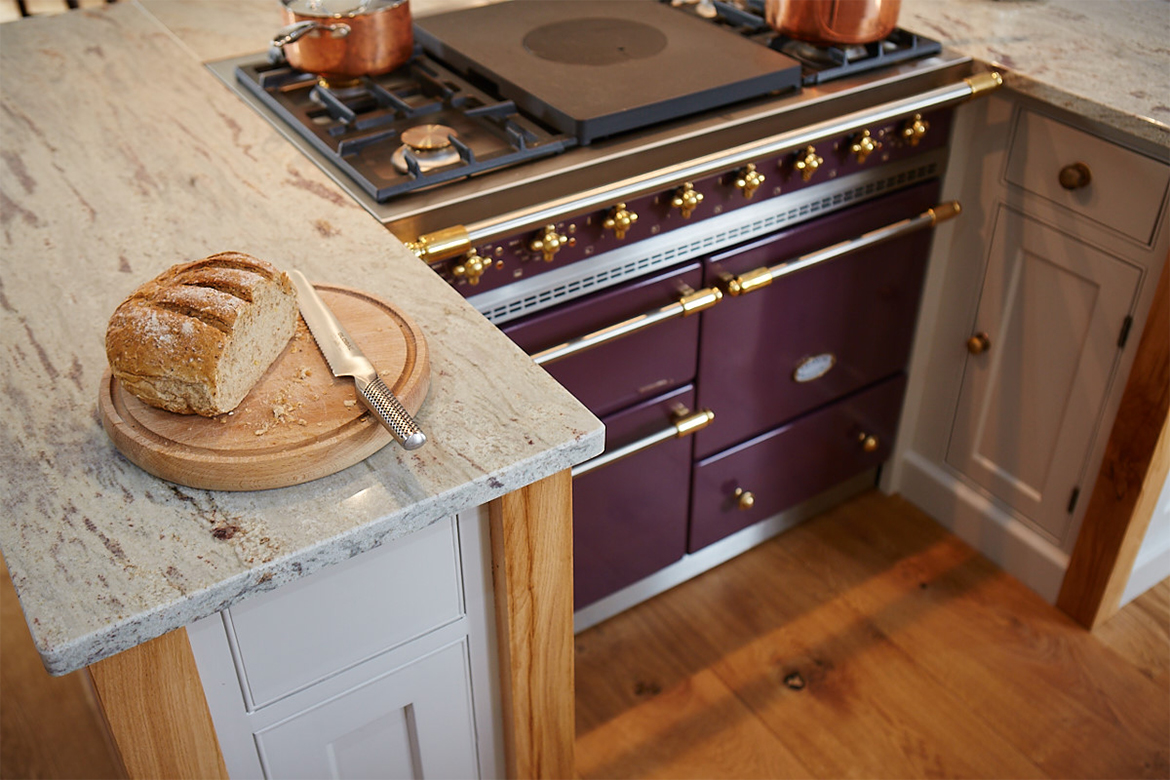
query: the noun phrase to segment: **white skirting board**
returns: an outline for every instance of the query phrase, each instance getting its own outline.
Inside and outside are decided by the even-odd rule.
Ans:
[[[903,457],[897,491],[907,499],[1050,603],[1055,603],[1069,562],[1069,555],[1012,516],[993,501],[948,471],[914,451],[906,451]]]

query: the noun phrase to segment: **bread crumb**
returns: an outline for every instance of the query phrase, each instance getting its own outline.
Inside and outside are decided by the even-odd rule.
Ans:
[[[351,407],[356,406],[357,402],[356,400],[346,400],[343,402],[346,407]]]

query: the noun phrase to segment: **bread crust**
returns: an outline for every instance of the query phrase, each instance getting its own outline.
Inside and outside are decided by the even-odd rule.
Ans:
[[[173,267],[137,288],[113,313],[106,331],[106,352],[111,371],[126,390],[148,404],[181,414],[218,415],[235,409],[284,348],[295,330],[297,309],[295,289],[287,276],[269,263],[239,252],[224,252]]]

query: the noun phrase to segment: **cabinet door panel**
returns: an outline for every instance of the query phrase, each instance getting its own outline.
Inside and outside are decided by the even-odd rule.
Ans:
[[[1120,329],[1132,306],[1141,274],[1135,267],[1003,207],[999,214],[973,333],[987,332],[991,349],[968,357],[947,457],[950,464],[1060,540],[1067,530],[1069,498],[1081,475],[1116,366]]]
[[[395,671],[377,678],[259,732],[255,737],[268,778],[327,778],[369,780],[376,778],[478,777],[471,698],[468,686],[467,647],[460,641]]]

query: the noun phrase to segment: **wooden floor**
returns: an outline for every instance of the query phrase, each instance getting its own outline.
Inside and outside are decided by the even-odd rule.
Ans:
[[[584,778],[775,778],[1060,777],[1129,778],[1170,776],[1170,580],[1144,595],[1091,635],[901,500],[874,492],[860,497],[690,582],[577,636],[577,773]],[[0,778],[103,778],[124,776],[106,741],[81,674],[54,679],[45,674],[24,625],[6,570],[0,573]]]
[[[903,501],[874,492],[863,496],[731,562],[577,636],[577,765],[581,778],[696,778],[805,777],[1126,778],[1170,776],[1170,580],[1134,603],[1091,635]]]

